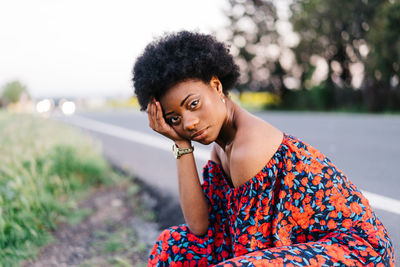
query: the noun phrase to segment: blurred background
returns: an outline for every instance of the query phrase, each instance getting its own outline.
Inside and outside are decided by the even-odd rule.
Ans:
[[[270,1],[170,1],[166,3],[159,1],[148,1],[141,3],[134,1],[45,1],[4,0],[0,4],[0,32],[2,40],[0,48],[0,68],[1,106],[13,109],[24,109],[21,105],[30,105],[29,100],[35,105],[43,99],[52,98],[51,106],[60,106],[60,99],[73,100],[82,106],[101,105],[106,101],[123,102],[127,105],[136,105],[132,98],[131,69],[134,61],[149,41],[165,32],[186,29],[215,34],[218,40],[230,43],[232,53],[241,69],[241,83],[236,89],[237,96],[244,105],[265,109],[304,110],[336,110],[358,112],[395,112],[400,110],[399,68],[400,56],[399,29],[400,5],[398,1],[298,1],[292,0]],[[35,110],[43,111],[43,104]]]
[[[314,145],[336,163],[365,194],[388,230],[397,251],[400,244],[400,205],[398,165],[400,161],[400,84],[400,0],[323,1],[317,0],[211,0],[195,1],[173,0],[168,1],[92,0],[1,0],[0,5],[0,161],[0,204],[0,235],[6,236],[0,242],[0,258],[7,259],[5,266],[30,257],[28,242],[36,242],[38,233],[56,227],[40,204],[51,210],[55,198],[64,200],[76,190],[100,184],[117,183],[128,190],[127,197],[106,189],[111,197],[99,206],[114,205],[112,209],[133,206],[135,212],[158,224],[152,233],[146,227],[152,223],[134,220],[114,236],[114,230],[95,237],[105,243],[110,237],[112,247],[120,250],[122,256],[110,260],[124,266],[146,259],[146,248],[138,240],[145,238],[150,246],[162,228],[183,222],[178,199],[175,164],[170,151],[170,143],[149,129],[146,114],[139,112],[131,81],[133,64],[148,43],[166,32],[189,30],[212,34],[219,40],[227,43],[241,71],[240,84],[229,93],[237,103],[281,129]],[[90,142],[74,134],[70,138],[64,125],[73,125],[82,133],[95,138],[95,147],[102,146],[101,155],[87,157]],[[105,157],[112,166],[138,178],[139,183],[126,185],[112,173],[100,157]],[[35,190],[24,184],[25,192],[19,190],[27,177],[33,177],[43,185],[43,192],[53,193],[45,202]],[[209,148],[197,145],[195,152],[199,173],[208,159]],[[70,266],[89,258],[81,249],[71,250]],[[35,206],[38,213],[17,215],[15,205]],[[124,199],[136,199],[144,187],[150,193],[138,202],[127,204]],[[65,182],[66,170],[79,170],[71,184]],[[112,240],[121,240],[122,236],[132,238],[125,242],[133,250],[115,245]],[[62,173],[45,176],[42,172],[55,169],[42,164],[47,161]],[[71,207],[78,208],[78,217],[82,220],[93,213],[80,210],[74,201]],[[65,216],[69,213],[57,206],[53,211]],[[88,174],[92,179],[88,185],[80,184]],[[27,178],[26,184],[33,185],[32,178]],[[98,255],[106,253],[97,247]],[[39,262],[37,266],[55,263]],[[43,218],[43,223],[38,223],[38,217]],[[54,175],[60,178],[55,184]]]

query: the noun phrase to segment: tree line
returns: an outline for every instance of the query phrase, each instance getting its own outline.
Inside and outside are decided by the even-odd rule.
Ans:
[[[267,108],[321,110],[335,110],[342,109],[354,111],[366,111],[375,112],[400,110],[400,87],[399,83],[400,73],[400,0],[357,0],[353,1],[337,0],[290,0],[284,1],[262,0],[228,0],[229,6],[224,12],[230,22],[229,26],[216,33],[218,40],[230,42],[230,49],[241,69],[241,83],[237,88],[239,92],[248,91],[267,91],[279,96],[281,101]]]
[[[15,80],[10,82],[9,82],[4,85],[0,88],[0,108],[5,107],[10,104],[18,102],[24,94],[27,98],[31,98],[26,85],[22,84],[19,80]]]

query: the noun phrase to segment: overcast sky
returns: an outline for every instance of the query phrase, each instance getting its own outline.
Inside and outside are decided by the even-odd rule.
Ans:
[[[190,0],[96,0],[0,0],[0,87],[11,80],[18,80],[27,86],[29,91],[34,98],[49,97],[71,97],[128,96],[132,94],[131,71],[135,58],[152,39],[166,31],[174,31],[186,29],[209,33],[222,27],[228,23],[221,12],[226,5],[225,0],[204,0],[200,1]]]

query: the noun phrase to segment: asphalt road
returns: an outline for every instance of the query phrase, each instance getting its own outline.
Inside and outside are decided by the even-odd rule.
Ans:
[[[400,264],[400,211],[399,207],[400,195],[400,176],[397,170],[400,164],[400,115],[379,115],[323,113],[266,112],[262,112],[257,115],[285,132],[293,135],[317,148],[335,163],[361,190],[375,194],[389,198],[388,202],[382,202],[380,208],[374,207],[376,213],[388,230],[394,244],[398,258],[395,263]],[[162,196],[171,197],[171,201],[165,204],[176,206],[178,202],[178,197],[175,160],[170,151],[170,142],[152,131],[148,126],[147,115],[138,111],[130,110],[111,111],[82,112],[70,117],[56,117],[58,119],[77,126],[95,136],[101,142],[105,155],[115,164],[133,173],[148,184],[158,189]],[[200,173],[206,161],[209,148],[199,144],[195,144],[195,155],[198,169]],[[147,142],[138,142],[129,137],[134,135],[132,131],[138,133],[137,139],[143,140],[148,136],[158,138],[146,140]],[[184,222],[180,213],[173,216],[173,222]],[[111,124],[114,129],[108,128]]]

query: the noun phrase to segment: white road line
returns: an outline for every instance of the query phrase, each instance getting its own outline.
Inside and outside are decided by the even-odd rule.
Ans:
[[[371,205],[375,208],[379,209],[400,215],[400,201],[395,199],[383,196],[373,193],[362,190],[361,190],[363,194],[369,201]]]
[[[69,123],[71,123],[82,128],[98,132],[130,141],[138,143],[152,147],[170,152],[172,148],[173,143],[165,138],[153,136],[152,135],[133,130],[128,129],[110,124],[105,123],[101,122],[91,119],[75,115],[72,117],[70,117]],[[199,148],[196,147],[194,153],[196,158],[206,161],[210,159],[210,151],[205,149]]]
[[[169,141],[164,138],[154,136],[137,131],[105,123],[75,115],[70,118],[69,122],[79,127],[109,135],[130,141],[153,147],[159,149],[167,151],[171,151],[172,142]],[[400,215],[400,201],[398,200],[362,190],[362,192],[369,201],[371,205],[375,208]],[[210,157],[210,151],[200,148],[195,148],[195,157],[202,160],[207,161]]]

